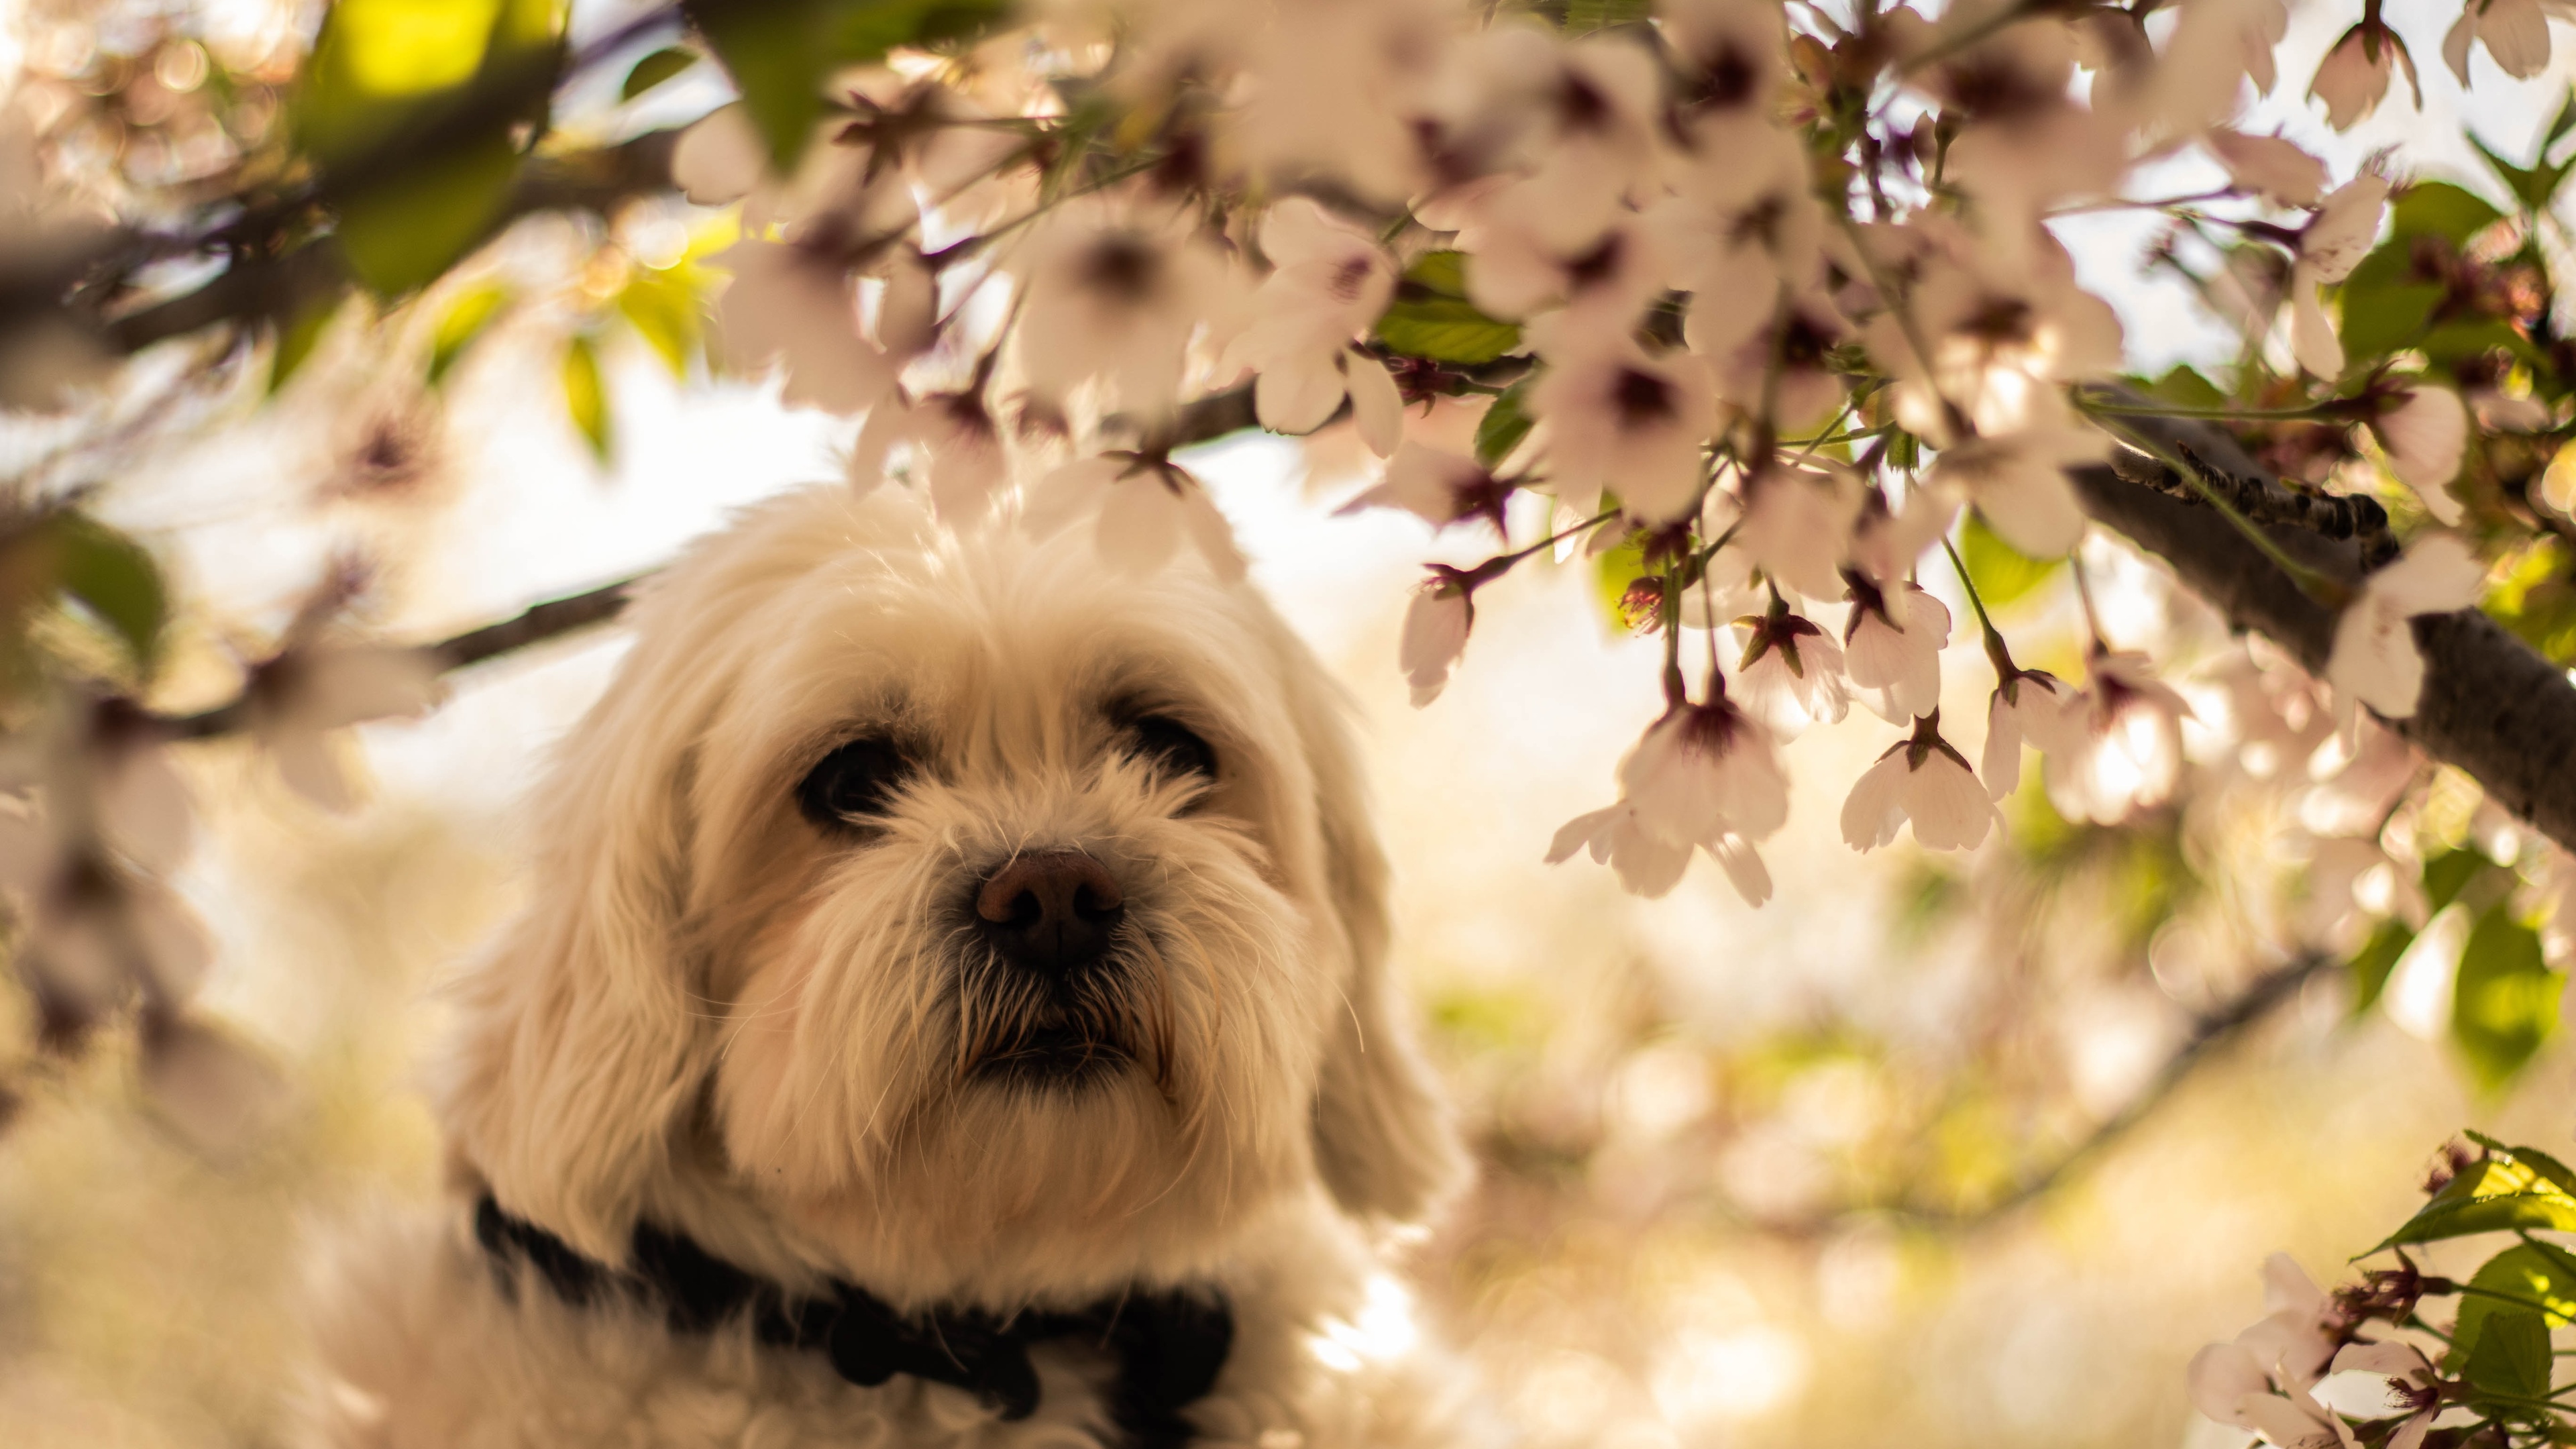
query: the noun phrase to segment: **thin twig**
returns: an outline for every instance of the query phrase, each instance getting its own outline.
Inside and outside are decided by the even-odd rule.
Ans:
[[[1915,1225],[1954,1232],[1990,1226],[2051,1191],[2150,1117],[2211,1057],[2295,996],[2312,978],[2341,965],[2340,958],[2310,953],[2257,978],[2238,994],[2197,1018],[2188,1034],[2135,1095],[2036,1171],[2027,1173],[1997,1196],[1964,1207],[1905,1198],[1882,1202],[1856,1202],[1803,1216],[1793,1222],[1764,1225],[1788,1236],[1807,1236],[1856,1218],[1887,1216]]]

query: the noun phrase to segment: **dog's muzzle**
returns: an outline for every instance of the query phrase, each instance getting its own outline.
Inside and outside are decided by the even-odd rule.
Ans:
[[[1134,1062],[1141,981],[1123,950],[1131,932],[1125,891],[1103,862],[1079,848],[1017,853],[982,878],[969,903],[969,932],[980,947],[961,971],[961,1008],[967,1016],[963,1065],[974,1074],[1037,1087],[1077,1087]]]

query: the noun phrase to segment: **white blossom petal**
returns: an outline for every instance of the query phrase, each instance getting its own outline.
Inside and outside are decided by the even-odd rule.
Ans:
[[[1415,708],[1426,706],[1441,693],[1465,647],[1473,622],[1473,604],[1467,592],[1447,580],[1434,578],[1416,591],[1405,614],[1400,638],[1399,663],[1410,684]]]

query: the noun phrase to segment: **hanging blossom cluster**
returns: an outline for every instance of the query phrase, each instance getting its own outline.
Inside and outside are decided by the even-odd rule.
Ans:
[[[2329,1294],[2286,1254],[2275,1253],[2262,1268],[2265,1316],[2228,1342],[2206,1346],[2189,1363],[2191,1404],[2208,1420],[2283,1449],[2414,1449],[2432,1446],[2562,1443],[2576,1423],[2551,1336],[2576,1314],[2576,1257],[2564,1240],[2576,1227],[2576,1175],[2550,1154],[2473,1134],[2444,1148],[2425,1186],[2427,1203],[2367,1256],[2385,1261]],[[2483,1241],[2474,1270],[2456,1277],[2429,1270],[2429,1257]]]
[[[2189,473],[2146,422],[2180,407],[2117,388],[2122,332],[2047,225],[2062,210],[2139,205],[2227,238],[2235,271],[2273,279],[2240,307],[2269,391],[2248,417],[2294,420],[2350,463],[2317,489],[2394,489],[2403,513],[2450,522],[2471,417],[2459,389],[2400,358],[2347,359],[2327,299],[2377,245],[2393,180],[2369,168],[2338,181],[2293,142],[2232,127],[2249,96],[2274,88],[2282,0],[2183,0],[2154,34],[2136,9],[2011,2],[1826,11],[1763,0],[1670,0],[1589,32],[1446,0],[1346,0],[1271,13],[1222,4],[1040,7],[1025,30],[959,52],[899,59],[841,82],[841,106],[787,171],[740,105],[712,114],[682,140],[676,177],[693,200],[742,206],[720,329],[737,366],[781,368],[788,399],[859,417],[851,486],[915,483],[951,526],[1086,530],[1112,565],[1149,570],[1190,551],[1223,573],[1243,568],[1224,521],[1173,451],[1205,436],[1201,414],[1248,391],[1252,417],[1290,435],[1347,424],[1383,471],[1355,504],[1411,511],[1438,529],[1496,534],[1506,550],[1471,568],[1432,566],[1404,620],[1400,662],[1418,706],[1437,698],[1470,644],[1478,590],[1540,554],[1634,555],[1623,611],[1665,641],[1664,710],[1617,769],[1618,798],[1561,831],[1551,858],[1588,850],[1638,893],[1661,894],[1702,850],[1757,904],[1771,889],[1758,847],[1788,816],[1787,742],[1859,704],[1903,733],[1850,789],[1841,820],[1851,845],[1973,849],[1992,833],[2032,746],[2062,814],[2112,824],[2175,794],[2190,708],[2142,652],[2093,632],[2081,680],[2019,665],[1950,542],[1968,511],[2021,555],[2064,558],[2088,530],[2068,470],[2139,452]],[[2485,570],[2461,537],[2430,531],[2357,590],[2321,583],[2345,609],[2328,677],[2355,748],[2355,703],[2393,720],[2412,713],[2423,675],[2409,620],[2475,602]],[[1955,566],[1995,679],[1978,740],[1954,739],[1938,708],[1955,621],[1920,573]],[[2336,126],[2368,114],[2406,53],[2372,7],[2314,80]],[[2189,153],[2217,167],[2227,184],[2174,202],[2121,200],[2132,169]],[[2459,31],[2518,74],[2535,44],[2514,18],[2473,3]]]

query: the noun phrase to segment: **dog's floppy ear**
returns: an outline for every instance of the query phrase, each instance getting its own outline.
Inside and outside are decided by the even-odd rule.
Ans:
[[[449,1125],[458,1145],[502,1205],[604,1262],[625,1259],[633,1225],[656,1179],[668,1172],[716,1048],[706,967],[683,925],[692,843],[692,790],[699,748],[741,665],[734,639],[746,613],[830,546],[835,530],[811,526],[816,506],[791,494],[675,564],[628,611],[637,639],[607,691],[568,736],[532,809],[538,835],[527,906],[463,984],[463,1049],[445,1086]]]
[[[464,1043],[447,1095],[451,1131],[504,1208],[553,1232],[595,1259],[622,1263],[649,1179],[667,1165],[674,1127],[692,1106],[704,1055],[702,972],[681,958],[679,912],[685,893],[685,782],[672,772],[689,747],[671,736],[691,712],[657,696],[667,687],[649,631],[608,691],[570,735],[534,808],[539,840],[528,904],[477,964],[465,988]]]
[[[1301,647],[1292,647],[1291,701],[1315,781],[1328,894],[1348,946],[1350,970],[1323,1055],[1312,1120],[1318,1169],[1338,1202],[1355,1215],[1399,1222],[1419,1221],[1465,1178],[1466,1162],[1449,1110],[1413,1037],[1407,1003],[1389,969],[1388,863],[1379,844],[1349,725],[1347,700]]]

